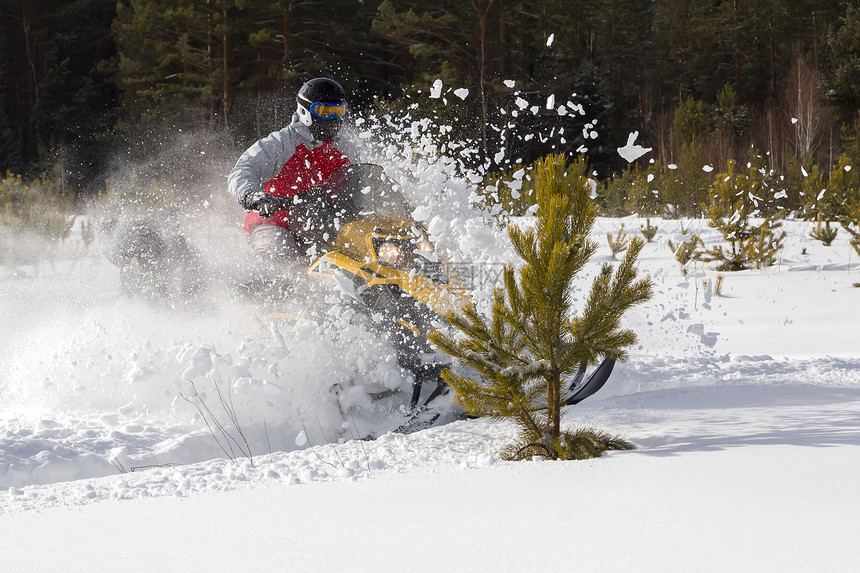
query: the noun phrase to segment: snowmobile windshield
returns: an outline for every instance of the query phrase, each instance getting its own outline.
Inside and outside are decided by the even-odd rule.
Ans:
[[[339,213],[343,213],[346,222],[374,215],[407,220],[411,219],[412,208],[393,180],[386,176],[382,167],[374,164],[358,164],[345,167],[333,173],[324,186],[329,195],[336,196],[336,203]]]

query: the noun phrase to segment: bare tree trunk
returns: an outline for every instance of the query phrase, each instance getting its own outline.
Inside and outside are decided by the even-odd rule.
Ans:
[[[804,162],[813,161],[824,139],[827,122],[827,111],[822,102],[823,98],[819,84],[817,73],[809,67],[802,55],[798,52],[787,81],[785,94],[786,108],[791,117],[794,133],[794,150],[799,159]]]
[[[561,433],[560,427],[561,407],[561,386],[560,373],[556,365],[553,364],[551,371],[546,380],[547,384],[547,393],[548,397],[547,404],[548,408],[547,415],[547,424],[545,438],[547,447],[554,452],[553,444],[559,437]]]
[[[773,21],[771,17],[768,21],[768,26],[770,41],[770,73],[771,77],[769,82],[770,88],[770,94],[771,98],[775,98],[777,89],[776,87],[777,83],[776,76],[776,47],[773,29]]]
[[[766,122],[767,134],[768,148],[771,152],[772,161],[771,162],[771,168],[775,167],[774,162],[781,159],[781,154],[779,159],[777,156],[775,132],[775,121],[773,105],[771,105],[766,113]]]
[[[229,44],[228,39],[228,28],[227,24],[228,18],[228,9],[227,0],[222,0],[222,12],[224,29],[222,33],[222,65],[223,69],[222,88],[222,110],[224,127],[229,128],[229,110],[230,106],[229,95],[228,53]]]
[[[257,69],[255,75],[256,98],[255,107],[256,132],[258,139],[262,137],[262,119],[261,117],[263,112],[262,105],[262,97],[260,81],[260,77],[263,69],[262,61],[262,57],[259,47],[257,49]]]
[[[817,72],[819,70],[818,47],[818,37],[817,24],[816,11],[813,10],[812,15],[813,39],[813,51],[814,61],[813,59],[814,68]]]
[[[740,0],[733,0],[733,23],[735,35],[735,44],[734,48],[735,54],[736,82],[735,90],[737,94],[738,103],[744,103],[744,96],[742,86],[741,45],[740,22],[739,18]]]
[[[26,114],[27,118],[24,138],[23,153],[25,161],[30,156],[36,157],[39,137],[37,125],[34,119],[33,114],[39,99],[39,88],[37,76],[35,41],[32,34],[32,21],[27,12],[27,2],[22,2],[22,27],[25,43],[25,54],[27,59],[26,90]]]
[[[477,6],[473,0],[473,5],[478,17],[479,46],[478,59],[478,82],[481,101],[482,127],[482,138],[484,161],[489,160],[488,123],[488,106],[486,88],[487,62],[486,64],[488,13],[495,0],[478,0]]]
[[[499,0],[499,10],[498,33],[499,42],[498,43],[499,48],[498,53],[498,72],[503,74],[506,72],[505,67],[506,60],[505,47],[504,18],[505,15],[502,0]]]
[[[217,100],[215,96],[215,79],[214,46],[213,11],[212,0],[207,0],[206,4],[207,8],[207,70],[209,82],[209,113],[208,130],[211,132],[214,128],[214,124],[216,113],[216,108]]]
[[[291,48],[291,12],[293,5],[291,0],[282,0],[282,35],[283,49],[281,79],[279,90],[283,101],[287,101],[287,91],[289,87],[287,82],[288,72],[290,66]],[[289,122],[291,110],[287,108],[285,121],[282,123],[278,117],[278,112],[281,106],[277,105],[275,107],[276,112],[275,123],[277,125]]]
[[[290,60],[290,53],[291,45],[290,41],[291,19],[290,13],[292,8],[290,0],[282,0],[283,24],[282,23],[283,39],[283,60],[284,72],[288,68]]]

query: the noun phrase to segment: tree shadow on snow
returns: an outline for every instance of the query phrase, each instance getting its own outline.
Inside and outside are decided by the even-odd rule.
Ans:
[[[720,450],[734,447],[772,445],[822,447],[860,445],[860,388],[838,388],[809,385],[776,386],[762,385],[727,385],[684,388],[647,392],[608,399],[603,405],[627,410],[631,424],[635,429],[639,416],[644,420],[640,430],[649,435],[637,437],[635,430],[627,435],[639,445],[642,453],[661,456],[675,455],[686,452]]]

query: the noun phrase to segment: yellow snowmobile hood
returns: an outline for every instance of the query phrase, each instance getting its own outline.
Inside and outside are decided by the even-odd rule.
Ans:
[[[462,310],[470,301],[465,284],[448,265],[444,264],[446,282],[437,282],[413,269],[394,268],[381,263],[378,259],[374,241],[414,241],[423,230],[417,223],[392,217],[371,216],[344,225],[338,233],[333,249],[318,259],[309,269],[309,274],[332,274],[338,269],[347,275],[359,278],[365,288],[377,285],[396,285],[409,295],[442,316],[451,311]]]

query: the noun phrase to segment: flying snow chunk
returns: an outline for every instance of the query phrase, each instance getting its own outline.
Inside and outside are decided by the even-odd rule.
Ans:
[[[355,285],[352,280],[340,272],[333,273],[333,276],[338,290],[344,295],[358,301],[362,300],[356,290]]]
[[[553,44],[554,40],[554,32],[552,35],[551,33],[547,41],[546,46],[549,47]]]
[[[798,119],[796,118],[791,118],[791,122],[792,124],[796,124],[798,121]]]
[[[515,103],[521,111],[527,108],[529,104],[527,100],[526,100],[521,97],[517,97],[516,101],[515,99]]]
[[[592,200],[597,199],[597,191],[598,187],[597,183],[594,179],[588,178],[586,181],[586,186],[589,190],[589,195]]]
[[[510,89],[513,89],[515,86],[515,81],[513,80],[504,80],[503,82],[506,87]]]
[[[677,165],[675,164],[671,164],[667,165],[667,168],[671,170],[675,170],[677,169]]]
[[[188,365],[182,374],[182,379],[193,382],[198,380],[207,376],[212,369],[213,365],[210,349],[205,347],[198,347],[198,348],[186,354],[183,358],[188,361]]]
[[[305,431],[301,431],[295,438],[295,442],[296,446],[300,447],[304,447],[308,444],[308,440]]]
[[[803,166],[801,166],[801,171],[804,178],[809,176],[807,172]]]
[[[713,171],[714,169],[714,167],[710,165],[704,165],[702,168],[703,171],[709,173]]]
[[[546,109],[553,109],[555,106],[555,95],[550,95],[547,99],[546,105]]]
[[[640,132],[636,131],[629,134],[627,144],[617,150],[620,156],[630,163],[638,159],[645,154],[651,151],[651,148],[645,148],[634,143]]]
[[[852,167],[853,166],[847,165],[844,167],[844,171],[847,172],[851,171]]]
[[[432,213],[430,207],[426,206],[418,206],[412,213],[412,217],[417,221],[423,221],[429,219]]]
[[[469,94],[469,90],[465,88],[460,88],[456,90],[455,89],[454,94],[462,100],[465,100],[466,98]]]
[[[118,447],[110,450],[108,461],[123,472],[133,471],[134,464],[132,460],[129,456],[127,447]]]
[[[306,340],[310,339],[314,332],[314,324],[310,321],[306,320],[302,320],[297,323],[294,328],[294,335],[296,340],[300,342]]]
[[[430,93],[429,97],[432,99],[437,99],[441,97],[441,93],[443,84],[441,79],[436,79],[433,84]]]

